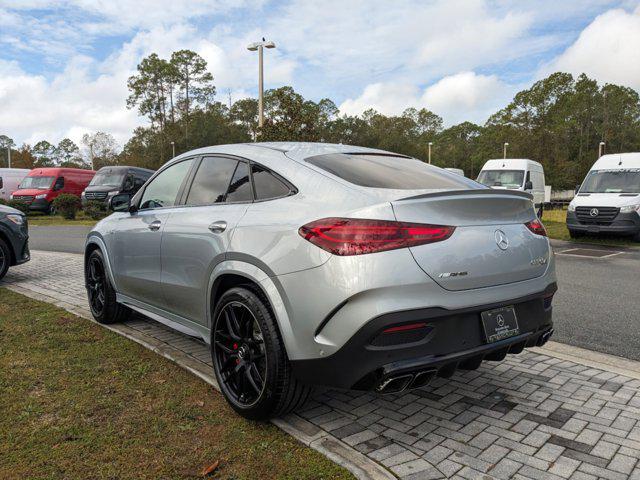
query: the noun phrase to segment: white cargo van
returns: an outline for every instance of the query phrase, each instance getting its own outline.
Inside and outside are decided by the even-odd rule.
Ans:
[[[495,189],[509,189],[527,191],[533,195],[533,201],[539,217],[542,217],[543,207],[545,200],[545,178],[543,168],[541,164],[529,159],[491,159],[486,162],[478,176],[477,181],[485,185]]]
[[[464,177],[464,172],[462,169],[450,167],[446,167],[445,170],[455,173]]]
[[[567,213],[567,226],[571,236],[575,238],[586,233],[603,233],[627,235],[633,235],[636,241],[640,241],[640,152],[631,153],[613,154],[604,155],[596,161],[586,176],[576,195],[569,205]]]
[[[28,169],[0,168],[0,199],[9,200],[12,193],[17,190],[20,183],[27,175],[31,171]]]

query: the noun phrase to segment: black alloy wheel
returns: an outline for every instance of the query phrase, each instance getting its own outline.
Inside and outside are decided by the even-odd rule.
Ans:
[[[106,276],[103,264],[98,256],[92,256],[89,260],[87,268],[87,288],[89,301],[91,310],[94,317],[102,317],[104,313],[106,297]]]
[[[218,313],[215,323],[215,329],[213,337],[215,367],[222,382],[221,386],[231,401],[241,408],[250,407],[258,402],[265,389],[267,374],[267,362],[266,349],[262,330],[252,311],[242,303],[233,301],[226,304]]]

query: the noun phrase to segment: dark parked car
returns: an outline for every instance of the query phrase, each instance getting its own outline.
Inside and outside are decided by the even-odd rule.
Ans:
[[[153,170],[135,167],[123,166],[110,166],[99,169],[88,186],[83,192],[81,197],[83,206],[88,201],[99,201],[107,203],[109,198],[117,194],[125,193],[133,196],[153,174]]]
[[[28,228],[26,216],[18,210],[0,204],[0,280],[4,277],[9,267],[26,262],[30,259],[30,255],[28,245]]]

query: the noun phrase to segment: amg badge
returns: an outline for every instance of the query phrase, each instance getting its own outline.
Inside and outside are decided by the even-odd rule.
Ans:
[[[440,278],[446,278],[464,276],[468,275],[468,271],[463,271],[461,272],[449,272],[441,273],[437,276]]]

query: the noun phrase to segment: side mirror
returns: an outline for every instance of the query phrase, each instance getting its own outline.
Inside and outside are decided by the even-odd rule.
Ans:
[[[132,213],[138,210],[131,206],[131,196],[128,194],[118,194],[110,198],[108,202],[108,207],[115,212],[123,212],[128,211]]]
[[[526,183],[525,181],[525,190],[532,190],[533,188],[532,182],[531,181],[527,181]]]
[[[576,184],[575,190],[576,195],[579,192],[581,185],[582,184],[578,184],[577,186]]]

